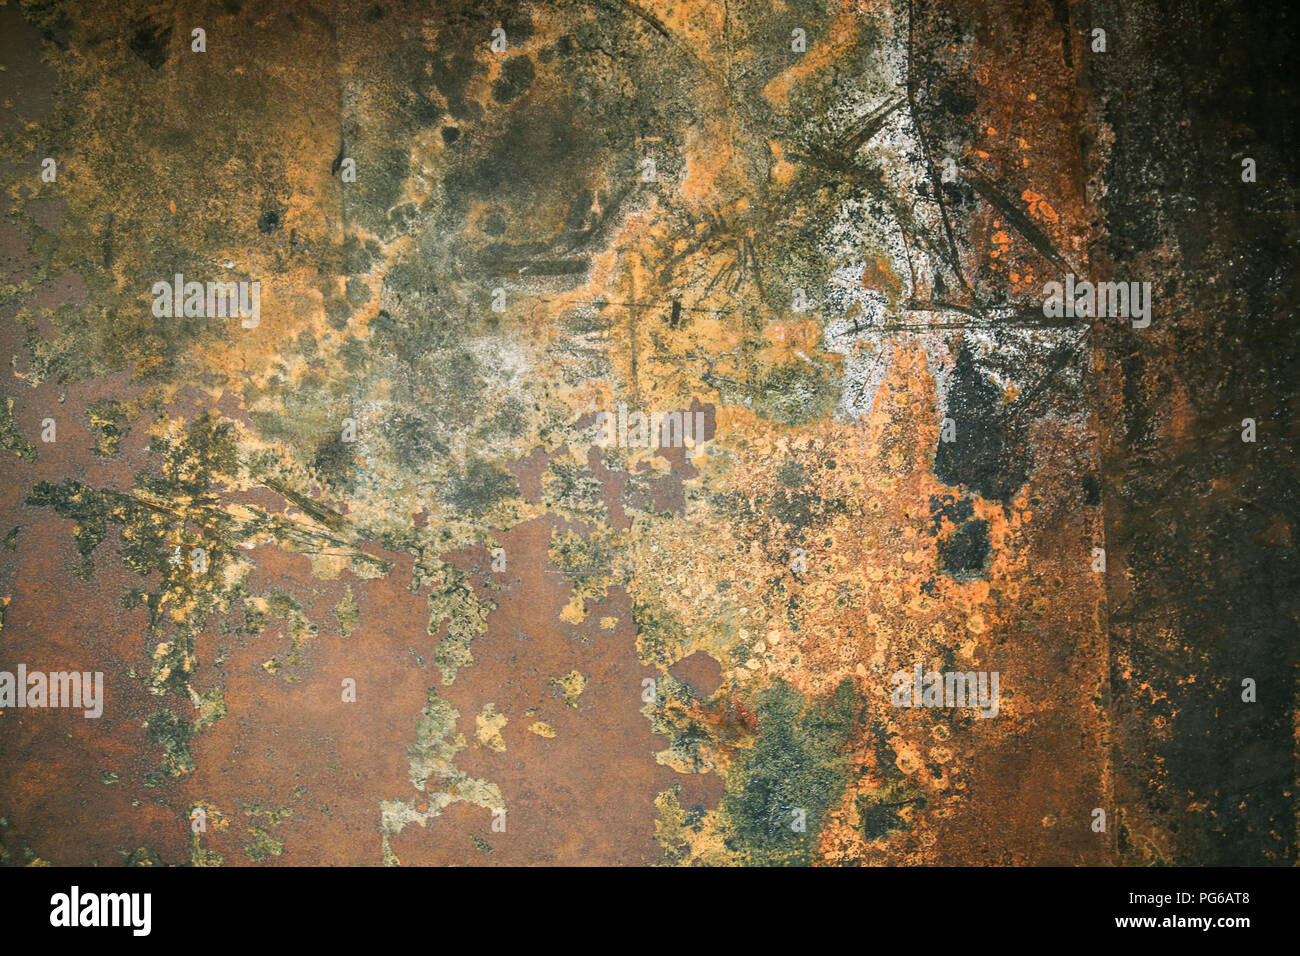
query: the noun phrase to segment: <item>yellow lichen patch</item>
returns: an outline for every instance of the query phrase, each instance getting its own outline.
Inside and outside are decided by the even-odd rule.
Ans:
[[[508,718],[503,714],[498,713],[494,703],[488,703],[475,719],[475,738],[478,746],[500,752],[505,752],[506,748],[501,732],[508,722]]]
[[[577,700],[585,688],[588,678],[575,669],[564,675],[552,679],[552,684],[562,688],[566,706],[577,708]]]
[[[579,624],[586,619],[585,601],[580,594],[573,594],[560,613],[561,619],[570,624]]]
[[[537,721],[530,725],[529,730],[533,733],[544,738],[555,738],[556,732],[550,724],[542,721]]]

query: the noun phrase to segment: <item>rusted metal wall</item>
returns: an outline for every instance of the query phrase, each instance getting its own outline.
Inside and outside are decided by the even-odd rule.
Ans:
[[[0,671],[101,673],[102,715],[8,702],[0,716],[0,853],[9,865],[546,864],[1282,864],[1296,861],[1295,138],[1291,18],[1238,4],[930,2],[225,2],[7,5],[3,17],[0,336],[11,361],[0,412]],[[1052,287],[1106,282],[1133,293],[1112,310],[1052,304]],[[257,283],[258,309],[220,314],[206,283]]]

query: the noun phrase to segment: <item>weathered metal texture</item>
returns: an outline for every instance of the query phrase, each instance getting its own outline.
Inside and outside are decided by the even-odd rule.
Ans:
[[[0,851],[8,864],[1294,864],[1296,851],[1294,90],[1275,82],[1291,37],[1232,4],[1210,14],[1158,3],[867,2],[291,3],[227,3],[3,6],[3,350],[13,358],[0,420],[7,474],[0,488],[0,669],[104,672],[105,714],[9,707],[0,714]],[[1046,314],[1046,283],[1150,281],[1152,320]],[[156,314],[154,283],[260,281],[259,319]],[[991,706],[899,706],[895,677],[916,668],[1000,678]],[[679,416],[666,441],[641,440],[636,414]]]

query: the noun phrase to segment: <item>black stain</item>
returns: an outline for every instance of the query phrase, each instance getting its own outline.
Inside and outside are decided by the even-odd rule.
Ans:
[[[131,51],[152,69],[158,70],[167,59],[167,47],[172,33],[171,26],[158,26],[146,22],[136,25],[130,44]]]
[[[964,486],[988,498],[1008,503],[1025,483],[1031,465],[1023,435],[996,385],[978,366],[971,351],[964,348],[958,355],[949,388],[946,413],[956,424],[956,441],[940,441],[935,455],[934,474],[946,484]]]
[[[990,549],[988,523],[980,518],[963,523],[952,535],[938,544],[938,569],[956,579],[969,579],[983,574]]]
[[[535,78],[535,68],[531,59],[526,56],[517,56],[507,61],[502,68],[500,75],[493,85],[492,92],[493,98],[499,103],[508,103],[516,99],[528,90]]]

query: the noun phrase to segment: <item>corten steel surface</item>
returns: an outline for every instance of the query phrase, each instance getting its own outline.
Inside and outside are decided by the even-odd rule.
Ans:
[[[0,671],[102,673],[102,716],[8,698],[0,716],[0,859],[9,865],[560,864],[1283,864],[1296,862],[1296,176],[1294,13],[1246,5],[1139,2],[378,2],[48,3],[0,5],[0,336],[9,362],[0,403]],[[257,315],[159,303],[179,273],[187,283],[259,283]],[[1052,309],[1049,283],[1136,282],[1126,311]],[[988,690],[979,702],[897,690],[917,668]]]

